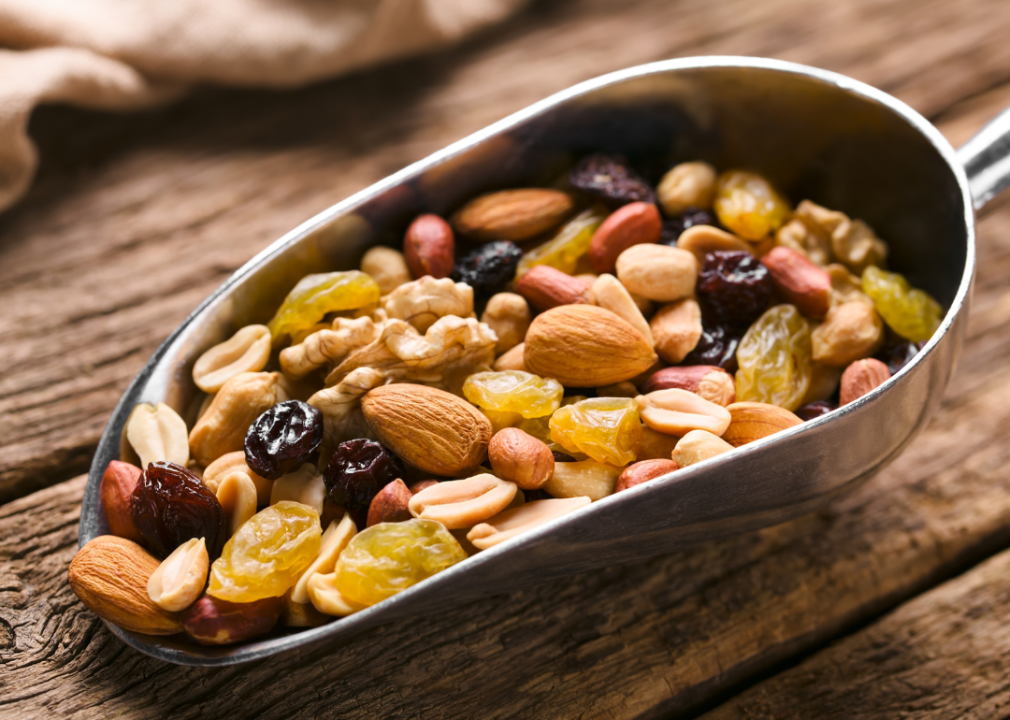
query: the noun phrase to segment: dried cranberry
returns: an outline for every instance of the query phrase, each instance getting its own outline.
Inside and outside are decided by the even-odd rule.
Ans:
[[[710,323],[703,318],[702,327],[702,333],[696,346],[684,359],[681,364],[686,366],[697,365],[715,365],[732,374],[737,370],[736,350],[743,333],[724,326]]]
[[[323,438],[323,418],[320,410],[302,401],[293,400],[279,403],[262,413],[248,429],[244,443],[246,463],[255,472],[266,479],[275,480],[297,469],[315,453]]]
[[[892,376],[894,375],[912,360],[925,345],[925,341],[912,342],[896,337],[891,341],[885,343],[876,357],[887,365]]]
[[[452,279],[458,282],[463,282],[471,286],[478,301],[487,299],[492,295],[502,290],[514,278],[517,266],[522,256],[522,250],[514,243],[507,241],[493,241],[480,246],[457,261],[452,273]]]
[[[628,166],[624,158],[597,153],[583,158],[570,173],[570,184],[577,189],[589,195],[603,200],[612,206],[617,206],[638,201],[656,203],[655,193],[646,181]]]
[[[170,462],[160,461],[148,464],[131,496],[131,511],[135,524],[153,552],[164,559],[181,544],[193,538],[204,538],[209,556],[213,560],[219,556],[227,536],[224,512],[214,493],[204,485],[198,477],[185,468]]]
[[[826,400],[820,400],[805,405],[796,411],[797,416],[806,421],[811,420],[824,415],[838,408],[836,404]]]
[[[686,229],[698,225],[706,225],[715,226],[716,222],[712,214],[705,210],[690,207],[682,216],[664,221],[660,243],[676,248],[679,237]]]
[[[768,269],[756,258],[747,251],[719,251],[708,253],[699,274],[696,291],[703,318],[714,325],[721,325],[744,332],[766,310],[772,295],[773,285]]]
[[[403,479],[404,472],[402,463],[379,442],[362,438],[346,441],[336,447],[324,472],[324,480],[329,499],[350,511],[356,522],[360,515],[362,521],[358,526],[363,528],[369,505],[377,493],[389,483],[399,478]]]

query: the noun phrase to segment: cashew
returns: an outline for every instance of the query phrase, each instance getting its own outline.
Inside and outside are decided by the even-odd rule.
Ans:
[[[487,472],[462,480],[441,482],[418,493],[411,498],[408,507],[414,517],[441,522],[448,530],[468,528],[492,517],[505,509],[514,498],[518,487],[513,483],[502,480]]]
[[[176,612],[184,610],[197,600],[203,592],[209,569],[209,558],[204,538],[193,538],[179,546],[161,563],[148,580],[147,589],[150,599],[162,609],[172,612]]]
[[[140,458],[140,465],[143,470],[149,463],[157,461],[168,461],[184,467],[189,463],[190,455],[185,422],[172,408],[162,402],[154,406],[144,402],[135,407],[128,419],[126,427],[126,437],[131,446]]]
[[[206,413],[199,419],[189,435],[189,449],[195,460],[206,467],[224,454],[243,449],[245,433],[258,416],[277,403],[277,388],[279,373],[241,373],[227,381],[217,393]]]
[[[372,277],[378,285],[382,295],[387,295],[398,287],[411,281],[412,277],[403,254],[392,248],[378,246],[370,249],[366,252],[361,261],[360,269]]]
[[[518,294],[504,292],[493,295],[488,302],[485,310],[481,317],[481,322],[489,326],[499,338],[494,353],[499,356],[523,342],[531,321],[531,313],[526,300]]]
[[[204,392],[215,393],[230,379],[243,372],[259,372],[265,367],[270,357],[271,345],[270,331],[265,325],[249,325],[236,332],[230,339],[211,348],[202,354],[193,367],[192,375],[195,383]]]
[[[507,510],[474,527],[465,536],[478,549],[484,550],[592,503],[589,497],[571,497],[560,499],[549,499],[534,501],[513,509]]]
[[[656,190],[657,198],[665,214],[669,216],[679,216],[690,208],[708,209],[712,207],[716,190],[716,170],[706,162],[687,162],[676,165],[663,176]]]

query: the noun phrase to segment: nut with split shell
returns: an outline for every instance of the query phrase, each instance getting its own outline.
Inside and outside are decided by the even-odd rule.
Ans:
[[[411,514],[416,518],[437,521],[450,530],[469,528],[503,511],[513,500],[517,491],[517,484],[503,480],[487,472],[462,480],[441,482],[418,493],[411,498],[408,505]]]
[[[673,435],[683,436],[692,430],[703,429],[721,437],[731,422],[730,412],[722,406],[704,399],[700,395],[678,388],[669,388],[637,396],[636,401],[639,406],[642,421],[653,430]]]
[[[150,577],[147,584],[147,590],[149,599],[163,609],[172,612],[178,612],[184,610],[196,601],[203,593],[209,570],[209,558],[204,539],[193,538],[176,548],[157,568]]]
[[[246,603],[235,603],[219,599],[209,595],[203,595],[184,612],[182,619],[182,625],[188,635],[200,645],[224,645],[240,642],[264,635],[270,632],[276,624],[284,608],[284,596],[269,597]]]
[[[489,444],[489,461],[496,476],[505,480],[513,482],[522,490],[532,490],[541,488],[546,484],[554,471],[554,457],[548,446],[542,441],[517,428],[512,427],[501,430],[494,435]]]
[[[230,379],[243,372],[259,372],[264,368],[269,360],[271,349],[271,338],[269,329],[264,325],[249,325],[242,328],[227,340],[205,351],[194,364],[192,374],[195,384],[203,391],[210,394],[216,393]]]
[[[184,467],[189,463],[190,455],[186,424],[174,409],[159,401],[156,406],[146,403],[138,404],[131,413],[126,424],[126,437],[130,445],[140,458],[140,468],[146,468],[151,462],[168,461]]]
[[[512,509],[506,510],[471,529],[466,535],[466,539],[480,550],[484,550],[590,504],[591,500],[587,496],[566,498],[548,499],[533,501]]]

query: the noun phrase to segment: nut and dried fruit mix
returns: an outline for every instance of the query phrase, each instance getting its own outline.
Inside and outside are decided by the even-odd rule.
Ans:
[[[126,444],[136,456],[109,464],[100,492],[109,534],[83,547],[69,570],[74,591],[99,615],[130,630],[155,634],[186,633],[199,644],[242,642],[282,626],[308,628],[361,611],[467,558],[599,500],[833,411],[873,390],[910,361],[941,324],[941,305],[886,266],[889,247],[863,222],[805,199],[795,207],[765,176],[691,161],[674,166],[654,187],[621,157],[596,154],[583,158],[556,188],[509,189],[473,198],[450,217],[422,214],[405,230],[403,248],[372,248],[359,269],[308,275],[295,285],[269,322],[242,328],[195,361],[193,381],[207,396],[190,425],[166,404],[137,406],[126,425]]]

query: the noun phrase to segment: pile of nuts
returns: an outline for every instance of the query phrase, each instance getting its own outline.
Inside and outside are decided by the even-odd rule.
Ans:
[[[109,532],[82,547],[68,571],[74,591],[98,615],[128,630],[152,635],[185,632],[199,644],[230,644],[269,633],[275,626],[310,627],[361,611],[475,554],[599,500],[823,415],[872,391],[908,362],[939,326],[942,310],[933,299],[884,267],[889,249],[866,224],[805,200],[794,208],[759,174],[690,162],[672,167],[654,187],[618,156],[586,156],[556,187],[503,190],[472,199],[449,218],[423,214],[406,228],[402,250],[375,246],[363,256],[359,270],[309,275],[296,284],[269,324],[246,326],[196,360],[192,380],[207,396],[192,426],[166,404],[136,406],[124,431],[134,462],[111,461],[101,483],[101,500]]]

